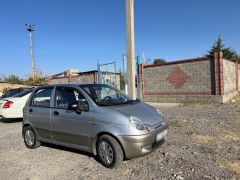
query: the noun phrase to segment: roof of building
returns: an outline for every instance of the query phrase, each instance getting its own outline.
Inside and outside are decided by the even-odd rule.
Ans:
[[[98,73],[98,71],[96,70],[92,70],[90,71],[86,71],[77,73],[77,74],[82,75],[87,74]],[[101,71],[101,73],[110,74],[115,74],[119,75],[121,73],[117,73],[106,71]]]
[[[68,76],[67,75],[65,76],[64,74],[67,70],[66,71],[52,75],[47,77],[48,78],[67,78]],[[92,71],[77,72],[76,72],[72,75],[76,74],[74,75],[84,75],[98,73],[98,71],[96,70],[90,70]],[[106,74],[114,74],[118,75],[121,73],[117,73],[111,72],[101,71],[101,73]],[[59,77],[60,76],[62,77]]]

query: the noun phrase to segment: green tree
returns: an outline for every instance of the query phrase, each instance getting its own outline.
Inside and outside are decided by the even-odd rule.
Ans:
[[[223,53],[224,58],[232,60],[237,60],[240,64],[240,55],[233,49],[229,46],[230,47],[226,47],[222,39],[220,35],[213,45],[211,49],[207,52],[207,56],[209,57],[213,57],[215,52],[217,52],[222,51]]]
[[[8,83],[12,83],[23,84],[23,80],[17,76],[15,75],[10,75],[8,76],[3,78],[3,82],[4,81]]]
[[[159,59],[155,59],[153,63],[154,64],[166,64],[166,60],[162,58],[157,58]]]
[[[33,78],[31,77],[29,77],[29,78],[25,80],[25,84],[32,85],[46,85],[47,83],[45,79],[47,78],[43,77],[37,77],[33,82]]]

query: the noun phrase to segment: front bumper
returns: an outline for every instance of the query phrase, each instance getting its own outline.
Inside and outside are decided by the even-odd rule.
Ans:
[[[166,125],[150,133],[142,135],[130,136],[118,136],[118,138],[122,145],[125,153],[126,159],[131,159],[143,156],[148,154],[159,148],[165,141],[166,140],[166,136],[162,139],[158,141],[156,139],[157,134],[162,132],[168,128],[168,126]]]

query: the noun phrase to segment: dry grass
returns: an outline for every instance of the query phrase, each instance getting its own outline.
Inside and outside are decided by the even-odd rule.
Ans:
[[[215,139],[214,138],[210,136],[206,136],[198,134],[193,134],[195,135],[192,135],[193,140],[194,140],[199,143],[204,144],[214,143],[215,141]]]
[[[229,141],[240,142],[240,135],[238,134],[227,132],[229,133],[223,134],[222,133],[221,138],[226,141]]]
[[[217,154],[216,150],[208,146],[205,146],[203,145],[199,147],[200,152],[206,154],[216,155]]]
[[[235,132],[230,131],[225,129],[219,128],[215,128],[216,132],[218,132],[219,136],[220,139],[225,141],[229,141],[240,142],[240,134],[238,131],[237,133]]]
[[[223,161],[221,161],[220,164],[227,169],[238,174],[240,177],[240,163],[238,162],[233,162],[225,160]]]
[[[183,126],[181,122],[179,121],[170,121],[169,124],[170,128],[172,125],[172,127],[176,127],[179,128]]]
[[[238,95],[233,98],[232,101],[235,102],[240,102],[240,93],[238,93]]]

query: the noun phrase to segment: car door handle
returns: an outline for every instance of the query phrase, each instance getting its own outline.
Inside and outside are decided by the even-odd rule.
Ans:
[[[58,111],[54,111],[53,114],[57,116],[58,114],[59,116],[59,112]]]
[[[29,109],[30,114],[32,112],[34,111],[31,109]]]

